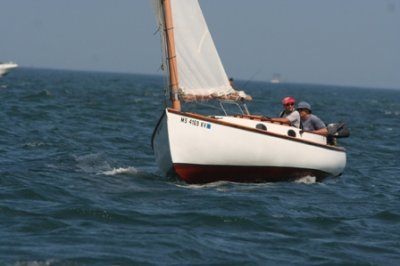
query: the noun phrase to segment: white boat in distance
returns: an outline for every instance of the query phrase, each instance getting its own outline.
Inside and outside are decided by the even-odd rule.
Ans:
[[[243,114],[229,115],[224,111],[224,115],[209,114],[205,115],[182,110],[183,103],[196,101],[243,102],[252,98],[243,91],[235,91],[230,84],[203,16],[198,0],[153,0],[162,38],[162,44],[167,72],[168,82],[166,89],[170,104],[164,111],[154,130],[152,138],[152,146],[158,166],[165,175],[173,175],[188,183],[204,183],[217,181],[250,182],[266,182],[294,180],[313,175],[318,181],[328,176],[339,176],[344,170],[346,163],[345,148],[334,145],[335,141],[328,143],[327,137],[302,131],[301,129],[278,123],[273,123],[266,117],[250,115],[245,105]],[[333,135],[339,136],[338,130],[331,130],[331,139]],[[337,124],[334,129],[340,128]]]
[[[0,62],[0,77],[4,76],[10,72],[12,70],[18,67],[18,65],[12,62],[8,62],[6,63]]]
[[[281,82],[281,75],[278,73],[274,73],[272,78],[270,82],[274,84],[282,83]]]

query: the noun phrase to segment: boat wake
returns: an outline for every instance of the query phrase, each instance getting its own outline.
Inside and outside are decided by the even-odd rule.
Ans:
[[[99,174],[111,176],[121,174],[128,174],[135,175],[139,172],[136,168],[132,167],[129,167],[125,168],[115,168],[111,170],[103,171],[97,174]]]
[[[313,184],[317,182],[317,180],[315,176],[306,176],[304,177],[299,179],[294,182],[298,183],[309,184]]]
[[[261,188],[273,186],[274,183],[270,183],[266,182],[262,183],[242,183],[227,181],[218,181],[209,183],[201,184],[195,184],[179,183],[175,186],[190,189],[215,189],[218,191],[231,191],[232,189],[236,190],[245,191],[250,191],[254,189],[259,189]]]
[[[215,188],[221,188],[227,185],[232,184],[233,184],[232,182],[224,181],[216,181],[218,182],[214,182],[203,184],[191,184],[181,183],[181,182],[176,184],[177,187],[192,189],[196,189]]]
[[[76,159],[78,163],[77,166],[83,171],[87,173],[93,173],[97,175],[104,175],[111,176],[115,175],[124,174],[135,175],[139,173],[139,170],[132,166],[115,168],[110,165],[108,157],[102,153],[95,154],[91,154],[78,157]]]

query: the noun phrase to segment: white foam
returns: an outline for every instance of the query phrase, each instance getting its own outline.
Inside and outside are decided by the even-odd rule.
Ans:
[[[138,170],[136,168],[132,167],[128,167],[126,168],[114,168],[114,169],[101,172],[100,174],[112,176],[112,175],[125,174],[137,174],[138,172]]]
[[[269,187],[273,184],[271,183],[241,183],[226,181],[214,181],[216,182],[212,182],[203,184],[181,184],[183,183],[176,184],[177,187],[181,187],[189,189],[203,189],[212,188],[217,190],[218,191],[231,191],[232,189],[242,191],[250,191],[254,189],[258,189],[261,187]]]
[[[212,188],[219,187],[223,186],[229,183],[230,182],[224,181],[215,181],[217,182],[213,182],[202,184],[176,184],[177,187],[182,187],[184,188],[195,189]]]
[[[297,183],[312,184],[316,183],[316,177],[314,176],[307,176],[303,177],[295,181]]]

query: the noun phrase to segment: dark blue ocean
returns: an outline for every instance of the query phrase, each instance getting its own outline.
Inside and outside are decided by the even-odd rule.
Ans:
[[[389,90],[382,88],[362,88],[237,81],[238,86],[244,86],[255,100],[247,106],[252,113],[274,116],[280,112],[280,99],[288,95],[310,102],[316,114],[326,122],[345,121],[351,131],[351,138],[338,140],[347,149],[348,161],[344,174],[337,178],[329,178],[320,183],[310,181],[255,184],[242,184],[223,182],[204,185],[189,185],[170,178],[165,178],[158,173],[150,143],[152,131],[163,109],[163,82],[161,77],[143,75],[65,71],[19,68],[0,80],[0,155],[0,265],[30,266],[51,265],[400,265],[400,90]],[[294,149],[291,156],[302,156]]]

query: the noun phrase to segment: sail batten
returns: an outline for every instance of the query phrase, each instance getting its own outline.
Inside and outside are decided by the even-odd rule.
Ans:
[[[176,55],[176,61],[177,81],[179,94],[182,100],[188,101],[207,99],[225,99],[236,100],[239,96],[247,100],[251,99],[243,92],[236,92],[231,86],[227,75],[221,61],[199,4],[198,0],[169,0],[172,10],[171,14],[173,23],[173,37],[175,41],[174,55]],[[162,7],[161,2],[164,0],[154,0],[156,8],[161,9]],[[159,17],[159,23],[166,27],[164,20]],[[157,12],[158,16],[164,14],[159,9]]]

